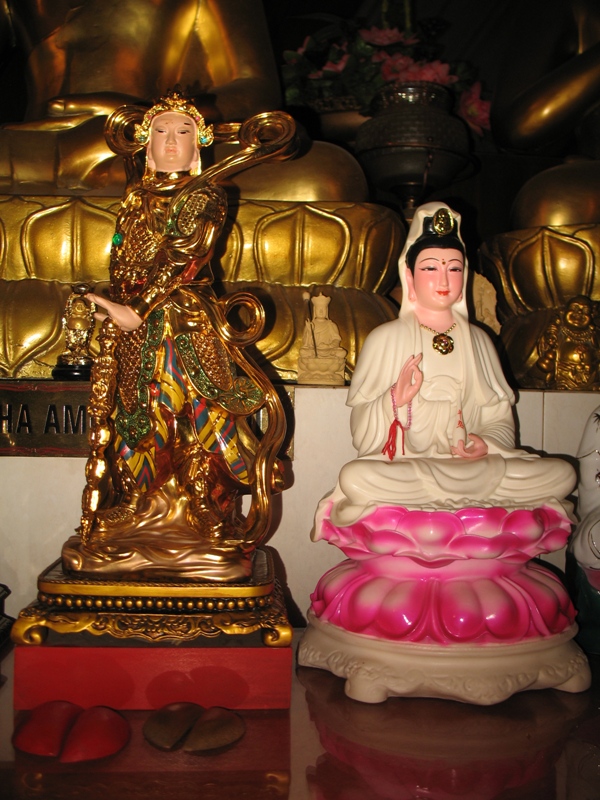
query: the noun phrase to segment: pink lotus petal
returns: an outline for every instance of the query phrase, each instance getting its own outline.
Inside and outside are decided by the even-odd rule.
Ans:
[[[488,538],[466,534],[452,543],[451,551],[455,554],[467,558],[489,559],[499,557],[509,550],[513,550],[518,543],[518,538],[511,534],[505,534],[501,536],[496,536],[492,538]]]
[[[360,586],[355,585],[344,596],[341,601],[339,611],[339,624],[347,630],[357,632],[368,632],[368,628],[378,615],[382,597],[388,592],[391,584],[390,579],[383,577],[376,577],[364,582]]]
[[[432,549],[438,551],[457,536],[464,534],[464,527],[460,519],[453,513],[441,511],[413,511],[408,513],[402,522],[402,532],[412,537],[415,541],[420,543],[422,550],[426,552]]]
[[[462,522],[466,530],[471,534],[482,536],[495,536],[501,528],[503,522],[508,515],[508,513],[504,508],[496,507],[479,508],[469,507],[457,510],[456,515]]]
[[[566,545],[571,532],[567,532],[562,529],[554,528],[546,533],[539,542],[537,547],[532,550],[533,554],[536,555],[543,553],[553,552],[559,550]]]
[[[510,532],[516,534],[524,543],[537,541],[541,538],[544,532],[544,520],[542,515],[526,510],[513,510],[506,518],[502,526],[503,532]]]
[[[495,639],[504,640],[518,640],[525,635],[529,627],[530,616],[527,605],[524,601],[518,602],[503,588],[502,583],[487,579],[479,579],[474,582],[473,587],[478,596],[482,611],[482,615],[487,629]]]
[[[313,595],[317,594],[328,603],[332,600],[353,580],[360,577],[363,574],[358,565],[351,561],[345,561],[329,570],[322,576],[318,583]],[[311,594],[311,601],[313,596]]]
[[[440,585],[439,602],[436,611],[449,638],[460,641],[472,641],[476,639],[483,633],[485,629],[481,606],[477,595],[471,583],[465,580],[461,581],[456,580]]]
[[[395,531],[383,530],[374,532],[370,531],[365,538],[365,542],[368,546],[369,551],[376,554],[394,554],[406,551],[415,551],[414,542],[411,537],[405,535]]]
[[[532,622],[538,633],[545,636],[562,631],[566,627],[564,616],[561,609],[561,599],[553,586],[536,579],[535,573],[532,573],[528,570],[522,570],[511,577],[511,582],[521,590],[528,600],[531,612]]]
[[[401,581],[392,587],[383,599],[377,619],[378,628],[389,638],[403,638],[409,634],[420,624],[428,606],[429,593],[420,582],[412,581]]]

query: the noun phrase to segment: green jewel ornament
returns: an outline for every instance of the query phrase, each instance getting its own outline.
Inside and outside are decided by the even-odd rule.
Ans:
[[[122,234],[118,233],[115,233],[112,238],[112,244],[116,246],[118,246],[122,244],[124,238]]]

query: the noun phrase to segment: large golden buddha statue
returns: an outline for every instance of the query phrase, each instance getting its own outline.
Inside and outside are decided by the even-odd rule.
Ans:
[[[251,115],[278,106],[277,80],[261,4],[239,0],[201,3],[197,0],[127,0],[114,4],[90,0],[75,5],[65,0],[9,0],[0,6],[3,40],[5,48],[11,36],[20,39],[25,50],[28,99],[25,122],[5,126],[0,157],[0,186],[6,191],[22,191],[27,183],[30,192],[55,194],[65,190],[117,193],[123,189],[124,177],[122,161],[107,147],[103,133],[105,118],[119,106],[127,102],[147,101],[179,83],[195,87],[203,114],[210,120],[242,120]],[[37,152],[34,160],[29,146],[35,142]]]
[[[8,0],[0,5],[0,46],[7,48],[11,40],[19,40],[26,58],[27,108],[24,121],[4,125],[0,132],[0,274],[0,323],[9,332],[0,355],[0,377],[48,377],[63,347],[61,317],[72,284],[107,281],[111,237],[126,178],[122,163],[106,145],[103,130],[108,115],[125,102],[149,106],[159,94],[181,84],[209,123],[225,125],[280,106],[278,77],[261,0],[123,0],[114,6],[97,0],[83,0],[74,7],[66,0]],[[358,345],[373,326],[394,315],[383,295],[395,282],[387,267],[402,244],[402,228],[391,211],[367,204],[366,179],[352,155],[334,144],[305,142],[299,158],[282,165],[262,165],[228,181],[230,215],[215,264],[216,277],[225,290],[241,283],[262,295],[271,310],[268,334],[259,347],[280,376],[293,381],[304,322],[303,288],[328,284],[347,289],[331,299],[350,351],[350,368]],[[230,139],[215,146],[206,160],[217,162],[239,148],[233,128]]]
[[[580,370],[583,353],[579,353],[548,383],[550,373],[540,374],[538,366],[546,351],[547,330],[557,319],[568,318],[570,301],[581,296],[594,303],[600,299],[600,196],[597,189],[600,176],[600,117],[596,106],[600,90],[600,9],[593,0],[553,1],[549,3],[522,3],[502,69],[492,109],[492,129],[499,144],[517,152],[556,157],[562,162],[533,176],[522,188],[513,202],[510,232],[497,237],[483,250],[485,263],[499,290],[500,309],[504,322],[502,334],[515,376],[522,386],[560,388],[578,368],[583,377],[571,388],[590,389],[589,370]],[[559,338],[573,338],[567,324],[559,329]],[[592,329],[583,332],[589,341],[595,337]],[[592,388],[600,388],[596,379]]]

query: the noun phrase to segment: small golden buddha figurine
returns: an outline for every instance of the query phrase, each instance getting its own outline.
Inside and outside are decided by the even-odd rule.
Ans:
[[[587,391],[599,389],[598,376],[600,338],[597,327],[593,321],[595,315],[594,304],[588,297],[578,296],[571,299],[567,306],[552,319],[538,340],[537,348],[540,355],[535,366],[544,374],[544,387],[550,389]]]
[[[93,358],[90,352],[90,348],[94,327],[94,313],[96,308],[94,303],[87,304],[83,296],[89,291],[90,287],[86,284],[78,284],[73,286],[73,291],[68,297],[64,316],[62,320],[66,348],[57,360],[57,364],[52,373],[55,380],[89,380]]]
[[[200,148],[213,142],[213,132],[194,105],[175,92],[156,103],[136,126],[132,143],[129,132],[141,109],[126,106],[113,113],[107,124],[107,139],[118,153],[127,154],[133,174],[136,152],[146,150],[145,173],[127,191],[118,214],[110,265],[110,298],[92,292],[86,296],[100,308],[94,315],[103,322],[100,354],[93,369],[90,413],[92,452],[87,466],[81,529],[63,547],[62,559],[65,572],[106,577],[173,576],[221,582],[243,581],[252,574],[252,551],[267,533],[272,493],[282,490],[282,481],[276,456],[286,430],[281,405],[271,383],[245,355],[243,346],[256,341],[262,330],[265,315],[257,299],[243,292],[217,299],[212,289],[209,262],[226,218],[227,199],[217,179],[263,158],[288,156],[292,151],[294,125],[286,114],[272,114],[250,119],[239,135],[249,146],[239,155],[201,174]],[[266,406],[269,426],[260,441],[252,432],[248,418]],[[251,320],[246,330],[233,329],[226,315],[241,305]],[[252,503],[247,517],[240,513],[239,499],[249,493]]]

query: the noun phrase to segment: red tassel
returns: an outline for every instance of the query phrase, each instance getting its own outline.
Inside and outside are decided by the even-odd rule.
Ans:
[[[404,442],[404,428],[398,419],[394,419],[390,426],[387,441],[381,453],[388,456],[390,461],[394,459],[396,452],[397,428],[400,428],[402,436],[401,443],[402,441],[402,455],[405,455]]]

